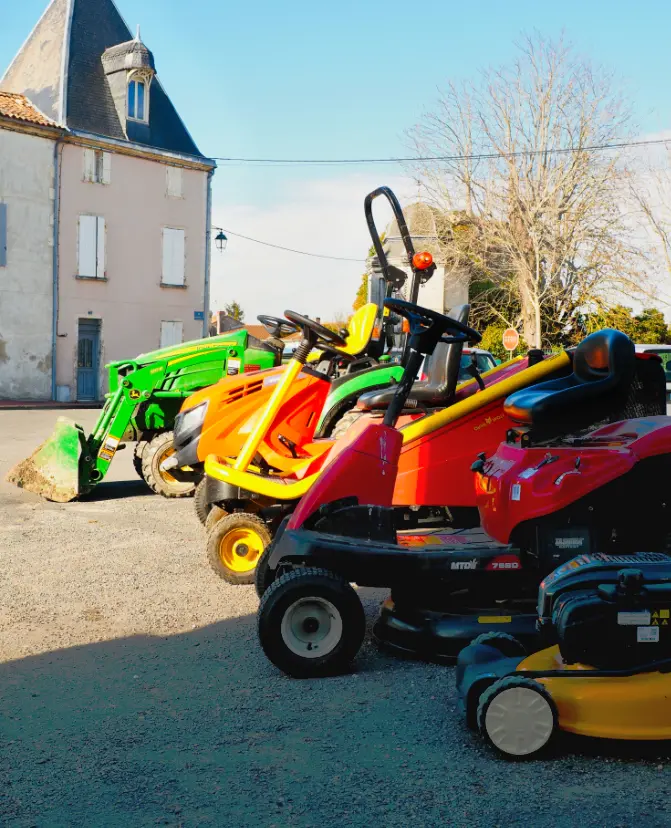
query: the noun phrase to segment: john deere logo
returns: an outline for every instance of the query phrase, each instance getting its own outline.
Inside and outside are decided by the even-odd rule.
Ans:
[[[137,389],[131,389],[129,393],[129,398],[133,400],[139,399],[141,395],[141,392]]]

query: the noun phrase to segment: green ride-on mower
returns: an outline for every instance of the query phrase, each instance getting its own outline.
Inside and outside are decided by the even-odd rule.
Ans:
[[[162,470],[161,465],[173,452],[173,425],[184,399],[195,391],[218,382],[222,377],[281,365],[283,346],[281,339],[274,337],[264,343],[250,335],[244,328],[213,337],[184,343],[143,354],[133,359],[113,362],[106,366],[109,372],[109,392],[100,416],[91,434],[87,436],[83,428],[68,418],[59,417],[52,435],[29,457],[12,468],[7,476],[8,481],[52,501],[66,503],[91,491],[106,475],[117,451],[125,447],[125,441],[136,441],[133,466],[153,491],[168,497],[193,496],[199,476],[187,469]]]

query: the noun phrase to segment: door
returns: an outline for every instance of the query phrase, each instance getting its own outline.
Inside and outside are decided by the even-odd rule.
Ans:
[[[161,326],[160,347],[163,348],[181,344],[183,340],[183,325],[182,321],[162,321]]]
[[[80,319],[78,329],[77,397],[77,401],[95,401],[99,399],[98,383],[100,340],[100,320],[86,319]]]

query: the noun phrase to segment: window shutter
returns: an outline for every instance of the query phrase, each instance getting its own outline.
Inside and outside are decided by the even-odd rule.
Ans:
[[[185,235],[184,230],[169,228],[163,228],[163,269],[162,280],[164,284],[173,285],[183,285],[185,282]]]
[[[97,226],[97,249],[96,274],[97,278],[104,279],[105,277],[105,219],[101,217],[96,218]]]
[[[91,149],[84,149],[84,176],[83,180],[86,182],[93,182],[95,179],[95,151]]]
[[[89,277],[97,277],[97,235],[98,231],[97,218],[93,216],[79,216],[79,248],[78,275]]]
[[[7,220],[7,204],[0,202],[0,267],[7,267],[7,237],[8,233]]]
[[[161,329],[160,348],[181,344],[183,340],[183,325],[182,321],[161,321]]]
[[[102,152],[103,162],[103,167],[102,182],[100,183],[106,184],[110,184],[111,180],[111,166],[112,154],[107,152]]]
[[[169,197],[182,198],[182,169],[177,167],[169,167],[166,168],[167,172],[167,191]]]

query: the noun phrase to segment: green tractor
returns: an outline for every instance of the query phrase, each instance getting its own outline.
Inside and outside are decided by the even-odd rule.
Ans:
[[[91,491],[105,477],[117,451],[125,447],[126,441],[135,441],[134,467],[152,490],[167,497],[184,497],[193,495],[195,488],[194,475],[180,475],[180,471],[161,471],[161,465],[173,452],[173,425],[184,399],[197,390],[216,383],[224,376],[268,368],[282,364],[283,341],[271,330],[271,338],[262,343],[242,328],[216,336],[164,348],[141,355],[135,359],[113,362],[106,366],[109,372],[109,392],[100,416],[91,434],[87,436],[82,427],[65,417],[58,418],[54,432],[30,457],[16,465],[7,475],[8,481],[55,502],[68,502]]]

